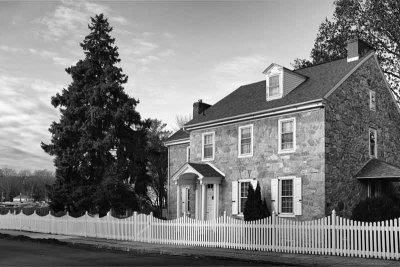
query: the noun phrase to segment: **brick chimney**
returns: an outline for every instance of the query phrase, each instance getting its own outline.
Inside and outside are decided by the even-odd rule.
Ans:
[[[355,61],[367,54],[368,52],[376,50],[374,48],[367,43],[357,38],[353,38],[355,39],[348,40],[347,43],[347,62],[350,62]]]
[[[199,100],[193,104],[193,118],[194,118],[200,115],[204,115],[206,110],[210,107],[212,106],[208,104],[202,102],[202,99]]]

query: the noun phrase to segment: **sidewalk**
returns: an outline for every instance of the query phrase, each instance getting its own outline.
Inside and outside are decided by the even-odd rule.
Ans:
[[[283,265],[310,266],[400,266],[400,262],[396,261],[346,257],[319,255],[291,254],[287,253],[266,252],[215,248],[195,247],[171,245],[163,245],[138,242],[109,240],[105,239],[89,238],[85,238],[70,236],[57,235],[15,231],[9,230],[0,230],[0,234],[6,234],[12,236],[25,236],[34,239],[55,239],[69,246],[81,248],[96,248],[147,254],[159,254],[198,257],[204,257],[222,259],[235,259],[247,262],[256,262],[268,264]]]

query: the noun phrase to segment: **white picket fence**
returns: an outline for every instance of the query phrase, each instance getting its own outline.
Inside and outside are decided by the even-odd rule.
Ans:
[[[381,222],[369,223],[354,221],[336,216],[334,211],[331,216],[311,221],[299,221],[289,220],[273,216],[260,220],[247,222],[231,218],[225,215],[214,220],[205,221],[195,220],[184,216],[175,220],[161,220],[149,215],[135,213],[130,217],[123,219],[114,218],[109,214],[101,218],[87,214],[78,218],[74,218],[68,215],[61,217],[55,217],[50,214],[42,217],[35,213],[31,215],[24,215],[22,212],[16,215],[11,213],[0,215],[0,229],[5,229],[87,237],[93,237],[120,240],[165,244],[213,247],[308,254],[333,255],[389,259],[399,260],[400,234],[400,218]]]

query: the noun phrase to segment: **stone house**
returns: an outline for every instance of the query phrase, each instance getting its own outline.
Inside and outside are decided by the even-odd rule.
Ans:
[[[212,106],[199,101],[193,104],[193,119],[169,138],[166,144],[168,148],[168,210],[169,218],[175,218],[184,214],[199,219],[213,219],[226,211],[228,215],[242,217],[249,185],[260,184],[262,196],[266,199],[269,206],[279,216],[305,220],[325,217],[334,209],[341,215],[349,217],[353,208],[361,199],[386,193],[394,188],[392,182],[400,179],[400,170],[397,166],[400,162],[400,112],[379,65],[375,52],[370,46],[358,39],[347,42],[348,56],[342,59],[296,70],[291,70],[273,63],[263,72],[265,80],[240,87]]]

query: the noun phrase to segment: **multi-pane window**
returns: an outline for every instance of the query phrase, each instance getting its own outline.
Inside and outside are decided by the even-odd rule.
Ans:
[[[280,76],[279,75],[269,76],[269,89],[268,87],[269,93],[269,98],[271,98],[278,97],[280,94],[280,88],[279,81]]]
[[[281,199],[281,213],[293,213],[293,180],[291,179],[284,179],[286,180],[281,180],[281,195],[280,193]]]
[[[377,131],[374,129],[369,129],[369,156],[372,157],[377,157]]]
[[[210,160],[214,159],[214,133],[207,133],[203,134],[203,160]]]
[[[253,152],[252,136],[253,134],[253,126],[251,125],[247,126],[245,126],[239,127],[239,156],[251,156]]]
[[[248,194],[248,189],[250,185],[250,182],[240,182],[240,187],[239,198],[240,196],[239,202],[240,206],[239,207],[239,213],[243,213],[244,211],[245,204],[247,200]]]
[[[292,118],[291,119],[287,119],[279,120],[279,151],[282,152],[293,152],[295,149],[295,120],[296,119]]]
[[[375,111],[376,109],[376,99],[375,92],[371,90],[370,91],[370,110],[371,110]]]

